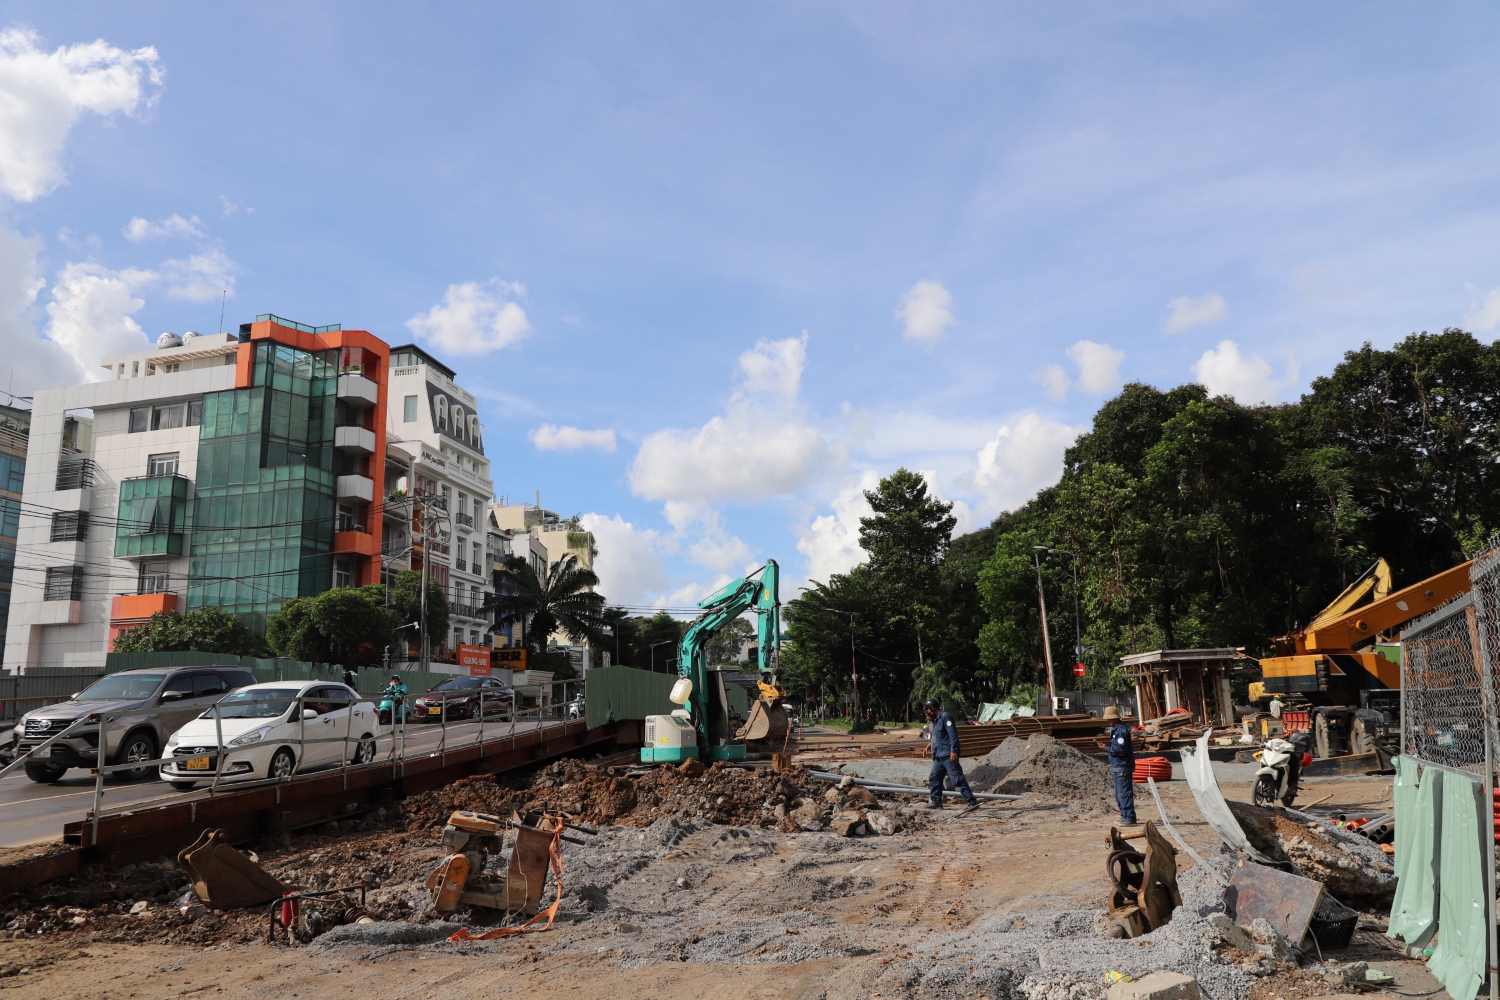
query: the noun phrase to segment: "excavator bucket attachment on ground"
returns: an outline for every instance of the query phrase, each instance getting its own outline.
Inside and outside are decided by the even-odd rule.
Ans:
[[[216,909],[239,909],[268,903],[288,892],[288,887],[266,872],[254,861],[225,842],[223,832],[213,829],[204,831],[193,844],[178,853],[178,860],[191,874],[193,892],[207,905]]]
[[[773,744],[779,749],[787,734],[789,723],[787,713],[779,702],[769,702],[763,699],[758,699],[751,706],[748,719],[735,735],[737,740],[749,742],[764,742]]]

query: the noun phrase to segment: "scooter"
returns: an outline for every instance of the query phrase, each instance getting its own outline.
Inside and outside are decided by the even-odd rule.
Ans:
[[[1295,734],[1291,740],[1271,738],[1253,756],[1260,766],[1256,774],[1252,797],[1255,805],[1268,806],[1279,800],[1283,806],[1291,807],[1299,790],[1301,770],[1311,759],[1306,747],[1307,734]]]

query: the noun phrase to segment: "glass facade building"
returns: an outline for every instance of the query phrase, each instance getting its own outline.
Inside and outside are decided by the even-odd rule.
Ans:
[[[183,554],[188,508],[189,480],[184,476],[166,475],[126,479],[121,481],[116,533],[115,556],[125,558],[179,556]]]
[[[312,352],[265,338],[252,343],[251,386],[205,395],[199,446],[186,607],[218,607],[242,617],[257,631],[263,630],[266,616],[294,597],[319,593],[330,587],[333,554],[336,474],[333,448],[340,352],[337,348]]]

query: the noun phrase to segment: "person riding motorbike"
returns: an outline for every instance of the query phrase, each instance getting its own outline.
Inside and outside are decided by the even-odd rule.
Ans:
[[[391,725],[405,721],[407,713],[405,698],[409,691],[398,675],[392,675],[381,694],[381,700],[378,706],[378,715],[381,725]]]

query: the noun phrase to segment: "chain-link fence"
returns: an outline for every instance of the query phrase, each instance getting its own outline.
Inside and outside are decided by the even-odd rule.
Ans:
[[[1475,604],[1475,640],[1479,648],[1481,669],[1481,686],[1485,699],[1487,724],[1485,728],[1490,750],[1489,759],[1492,769],[1500,769],[1500,540],[1492,539],[1490,547],[1471,563],[1472,596]]]
[[[1414,624],[1403,636],[1402,675],[1402,752],[1422,761],[1482,775],[1486,764],[1486,708],[1477,638],[1475,600],[1470,592]]]

